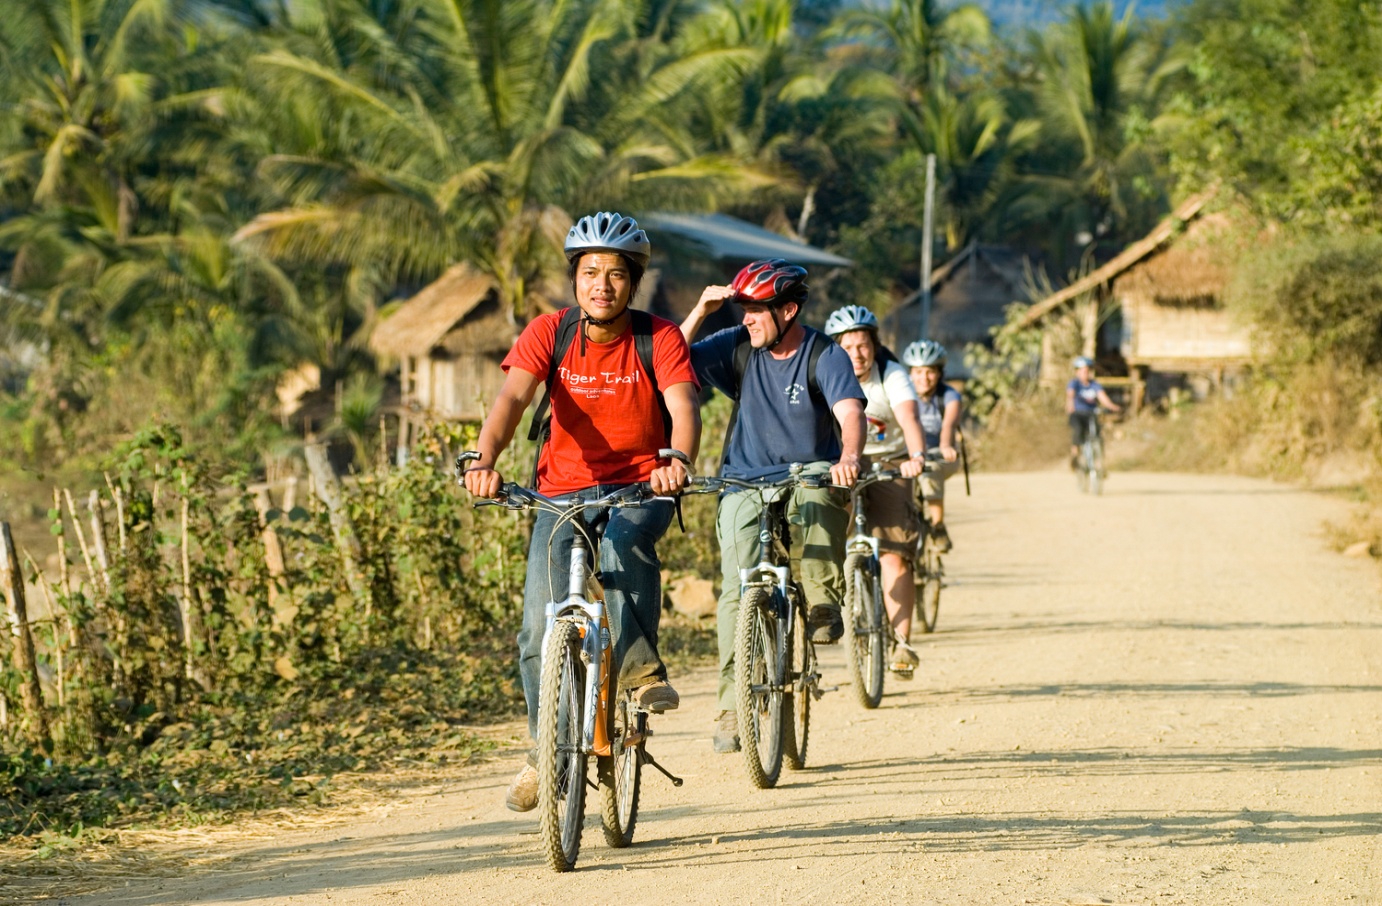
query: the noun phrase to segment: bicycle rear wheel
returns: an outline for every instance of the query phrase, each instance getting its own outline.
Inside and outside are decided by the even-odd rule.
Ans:
[[[813,696],[811,688],[803,681],[803,677],[808,677],[814,670],[813,650],[809,638],[805,608],[798,607],[789,640],[786,662],[788,666],[787,681],[793,689],[784,698],[785,720],[790,720],[790,731],[784,736],[784,757],[787,767],[792,770],[804,769],[809,741],[809,727],[811,707]]]
[[[847,636],[847,650],[853,682],[858,700],[865,709],[874,709],[880,703],[883,689],[885,650],[883,631],[882,597],[876,562],[870,554],[853,553],[846,556],[844,566],[846,598],[845,625]]]
[[[611,755],[597,758],[597,770],[602,798],[602,826],[607,844],[614,848],[623,848],[631,845],[638,813],[643,745],[642,741],[626,746],[625,741],[635,734],[641,735],[646,715],[634,710],[626,695],[620,697],[615,707],[614,728],[611,734]]]
[[[736,630],[735,663],[736,707],[742,749],[750,779],[757,788],[772,788],[778,780],[783,760],[784,668],[778,646],[779,616],[772,597],[764,588],[750,588],[741,599]]]
[[[587,756],[582,750],[581,728],[585,691],[586,671],[581,659],[581,641],[577,626],[563,620],[553,626],[544,655],[539,697],[538,737],[539,825],[547,862],[554,871],[565,872],[574,868],[579,851],[585,803]]]
[[[938,617],[943,573],[941,558],[928,536],[924,542],[924,547],[915,571],[916,596],[915,601],[915,614],[925,633],[934,633]]]

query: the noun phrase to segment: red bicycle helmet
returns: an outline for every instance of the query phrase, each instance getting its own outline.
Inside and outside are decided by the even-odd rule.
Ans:
[[[805,281],[807,270],[782,259],[762,259],[751,263],[740,270],[731,283],[731,287],[736,293],[736,300],[741,303],[754,302],[776,307],[792,302],[803,305],[807,299],[809,288]]]

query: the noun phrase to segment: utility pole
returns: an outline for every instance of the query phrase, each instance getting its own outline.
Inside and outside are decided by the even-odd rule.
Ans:
[[[921,313],[919,335],[920,340],[928,339],[929,331],[929,324],[932,302],[931,282],[935,186],[935,170],[936,158],[934,152],[926,155],[926,184],[924,209],[923,235],[921,244],[920,287]]]

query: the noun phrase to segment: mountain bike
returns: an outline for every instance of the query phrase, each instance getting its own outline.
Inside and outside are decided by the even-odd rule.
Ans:
[[[843,612],[847,655],[856,694],[861,705],[867,709],[876,708],[881,701],[888,645],[891,629],[886,613],[881,577],[879,540],[868,533],[863,491],[872,484],[899,479],[902,474],[895,470],[885,470],[876,462],[871,473],[860,477],[851,491],[855,533],[848,539],[844,563],[845,597]]]
[[[735,639],[736,712],[746,766],[752,784],[763,789],[775,787],[784,763],[792,770],[803,769],[807,753],[811,704],[835,687],[823,687],[815,647],[810,637],[802,589],[791,573],[790,530],[786,515],[786,502],[793,486],[813,488],[829,487],[829,475],[806,475],[802,463],[791,464],[788,477],[776,482],[749,481],[719,477],[699,477],[692,482],[693,492],[718,492],[724,490],[748,490],[759,494],[762,504],[759,515],[760,563],[740,570],[741,595]]]
[[[611,509],[674,499],[654,495],[646,484],[633,484],[601,496],[585,497],[579,494],[550,498],[514,483],[505,483],[498,500],[477,500],[475,506],[493,505],[516,511],[544,509],[575,525],[566,598],[546,604],[536,742],[539,782],[539,826],[547,863],[557,873],[573,870],[579,853],[590,757],[594,756],[605,841],[618,849],[631,845],[638,815],[642,765],[654,767],[678,787],[684,782],[659,765],[646,748],[649,712],[635,704],[631,690],[616,690],[617,674],[603,586],[598,572],[592,566]],[[455,461],[458,478],[466,462],[480,456],[469,451]]]
[[[919,508],[921,530],[913,565],[915,621],[920,623],[925,634],[934,632],[938,617],[941,591],[945,587],[943,557],[932,538],[932,527],[927,508],[923,501]],[[941,458],[939,451],[927,451],[925,471],[932,471]]]
[[[1089,420],[1084,440],[1080,448],[1079,460],[1076,471],[1077,482],[1081,491],[1095,495],[1101,495],[1103,483],[1107,476],[1104,463],[1104,451],[1100,419],[1096,411]]]

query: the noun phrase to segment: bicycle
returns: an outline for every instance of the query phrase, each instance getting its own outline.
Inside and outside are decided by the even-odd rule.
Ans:
[[[867,532],[863,490],[872,484],[899,479],[901,472],[881,469],[881,464],[874,464],[872,472],[860,478],[853,487],[851,504],[856,532],[848,539],[844,563],[845,593],[844,617],[846,646],[851,674],[859,703],[866,709],[875,709],[881,701],[887,653],[885,640],[890,630],[882,589],[879,540]]]
[[[758,565],[740,569],[741,596],[736,630],[735,653],[736,711],[747,771],[753,785],[764,790],[776,786],[784,762],[792,771],[804,768],[807,753],[811,703],[836,687],[823,687],[814,645],[810,638],[803,592],[791,575],[790,532],[785,513],[786,491],[796,485],[811,488],[830,487],[827,475],[805,475],[803,463],[792,463],[787,478],[769,483],[718,477],[696,478],[691,493],[707,493],[730,489],[755,491],[761,497],[758,532],[761,553]]]
[[[1096,411],[1089,418],[1084,440],[1080,448],[1080,455],[1076,471],[1077,483],[1081,491],[1098,496],[1102,495],[1102,487],[1107,475],[1104,464],[1104,453],[1100,419]]]
[[[914,621],[920,623],[924,633],[929,634],[934,632],[938,618],[941,591],[945,587],[943,559],[932,538],[932,527],[927,507],[923,503],[919,508],[921,529],[913,565],[914,595]],[[938,451],[927,451],[925,471],[934,471],[941,458]]]
[[[675,498],[654,496],[646,484],[633,484],[598,497],[586,498],[578,494],[555,499],[513,483],[504,483],[499,499],[476,501],[475,506],[501,506],[511,510],[545,509],[575,524],[566,599],[546,604],[538,714],[539,825],[547,862],[557,873],[574,869],[580,848],[590,756],[595,755],[604,839],[613,848],[631,846],[638,814],[642,765],[650,765],[679,787],[684,782],[664,769],[646,749],[649,712],[635,704],[631,690],[615,690],[617,674],[600,573],[591,567],[592,553],[598,551],[609,509],[640,506],[653,501],[670,501]],[[465,452],[455,461],[458,478],[463,474],[465,462],[479,458],[479,453]],[[591,520],[586,511],[599,511]],[[659,451],[664,458],[675,451]]]

